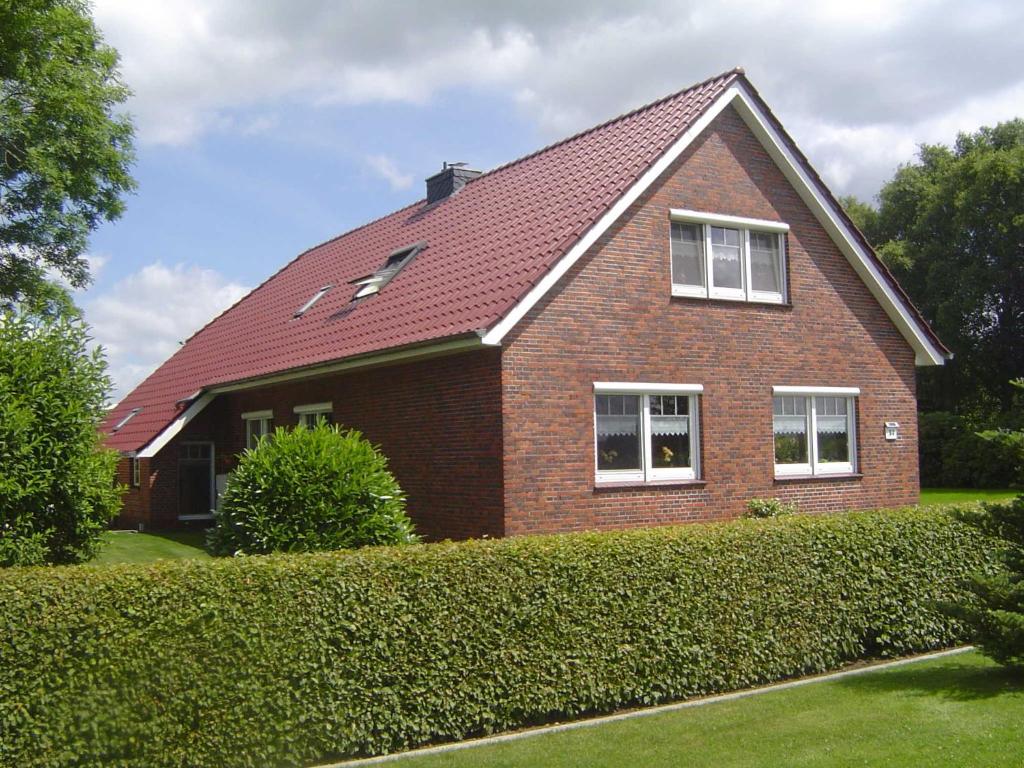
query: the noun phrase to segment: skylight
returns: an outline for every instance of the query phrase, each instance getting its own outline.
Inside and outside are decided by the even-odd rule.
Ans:
[[[126,425],[127,425],[130,420],[143,410],[141,407],[134,408],[112,428],[112,433],[116,433]]]
[[[353,299],[358,299],[378,293],[388,283],[427,245],[424,241],[398,249],[390,254],[383,265],[372,275],[351,282],[358,287]]]
[[[319,289],[317,293],[312,296],[302,307],[295,311],[293,318],[298,318],[305,314],[310,309],[334,286],[329,284]]]

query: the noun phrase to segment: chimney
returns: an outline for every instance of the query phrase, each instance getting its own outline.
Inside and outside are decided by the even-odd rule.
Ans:
[[[456,193],[469,181],[481,175],[481,171],[473,170],[465,167],[466,163],[462,162],[450,163],[445,162],[441,171],[426,179],[427,191],[427,204],[433,203],[446,198]]]

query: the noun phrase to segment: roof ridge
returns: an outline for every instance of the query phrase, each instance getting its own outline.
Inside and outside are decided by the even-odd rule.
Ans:
[[[745,76],[745,71],[741,66],[733,68],[629,110],[595,125],[563,138],[534,151],[489,170],[466,182],[466,187],[482,178],[516,165],[548,151],[646,111],[667,102],[699,89],[719,79],[726,79],[732,76]]]

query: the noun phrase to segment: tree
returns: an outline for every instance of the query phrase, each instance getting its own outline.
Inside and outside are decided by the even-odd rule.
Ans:
[[[99,349],[88,352],[87,327],[71,313],[53,314],[20,307],[0,311],[0,566],[82,562],[94,555],[106,526],[119,509],[121,489],[114,483],[118,453],[102,447],[98,426],[104,416],[109,381],[105,373],[105,362]]]
[[[954,351],[955,359],[944,367],[922,371],[919,394],[922,411],[945,410],[974,415],[1007,412],[1012,406],[1014,390],[1005,383],[1024,374],[1024,120],[1017,119],[957,137],[954,147],[922,145],[916,162],[901,167],[880,192],[878,212],[854,199],[843,200],[847,209],[943,341]]]
[[[1024,494],[1008,504],[984,504],[979,512],[965,514],[963,519],[1002,542],[1000,558],[1003,566],[994,573],[978,574],[971,579],[969,587],[975,598],[972,602],[945,606],[948,613],[964,621],[969,630],[972,642],[976,643],[984,654],[1004,665],[1024,668]]]
[[[411,522],[405,513],[405,500],[399,485],[387,467],[387,459],[356,430],[347,431],[322,422],[310,430],[301,425],[292,431],[279,428],[271,436],[263,438],[255,449],[244,452],[235,471],[231,475],[209,536],[210,549],[216,554],[263,554],[278,551],[307,551],[345,549],[371,545],[400,544],[417,540]]]
[[[116,51],[105,45],[91,18],[86,0],[0,0],[0,305],[30,299],[47,286],[46,271],[57,272],[74,288],[88,283],[88,266],[83,257],[89,235],[103,220],[115,220],[123,211],[122,196],[135,187],[128,170],[133,159],[131,122],[126,115],[115,112],[129,94],[118,73]]]

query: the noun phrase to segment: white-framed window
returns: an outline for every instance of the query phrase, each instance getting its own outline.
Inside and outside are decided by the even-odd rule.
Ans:
[[[242,418],[245,422],[246,442],[246,447],[249,451],[255,449],[259,443],[260,439],[270,434],[273,428],[273,410],[263,410],[261,411],[247,412],[242,414]]]
[[[692,480],[699,476],[699,449],[698,396],[703,390],[702,385],[596,382],[594,389],[595,471],[597,482],[648,482],[662,480]]]
[[[333,423],[333,404],[329,402],[295,406],[294,411],[299,417],[299,423],[307,428],[312,429],[319,422],[324,421],[329,424]]]
[[[130,478],[131,486],[137,488],[141,486],[141,466],[140,459],[134,456],[129,458],[130,468]]]
[[[856,472],[856,400],[860,391],[855,388],[825,387],[773,387],[773,420],[775,473],[777,477],[840,474],[850,474]]]
[[[671,267],[673,295],[772,303],[783,303],[785,299],[785,234],[790,228],[785,223],[674,209],[671,213]]]

